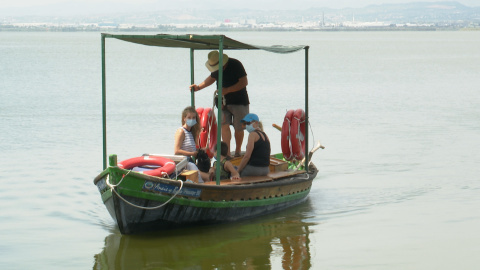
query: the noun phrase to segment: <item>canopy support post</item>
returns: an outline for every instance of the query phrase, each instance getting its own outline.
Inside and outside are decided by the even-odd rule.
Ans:
[[[102,33],[101,38],[101,46],[102,68],[102,109],[103,141],[103,169],[104,171],[107,167],[107,149],[106,128],[106,85],[105,58],[105,34]]]
[[[219,37],[219,62],[218,87],[218,95],[217,102],[218,106],[217,131],[217,154],[216,156],[217,162],[215,174],[216,176],[216,185],[220,185],[220,171],[221,167],[220,163],[221,159],[221,147],[222,115],[222,109],[223,75],[223,61],[223,49],[224,37],[223,35]]]
[[[304,148],[305,154],[305,169],[307,173],[309,171],[308,166],[309,168],[309,148],[308,144],[309,140],[309,131],[308,133],[309,125],[309,117],[308,96],[308,67],[309,63],[308,62],[308,58],[309,46],[306,46],[305,49],[305,134],[304,138],[305,142],[305,150]]]
[[[191,85],[195,84],[194,83],[194,50],[192,47],[190,50],[190,60],[191,78]],[[194,107],[195,107],[195,91],[192,87],[191,92],[191,106]]]

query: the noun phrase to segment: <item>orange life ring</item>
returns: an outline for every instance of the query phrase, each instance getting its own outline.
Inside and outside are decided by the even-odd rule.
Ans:
[[[199,142],[200,148],[206,148],[206,151],[209,157],[213,158],[215,146],[217,142],[217,124],[215,115],[214,111],[210,108],[197,108],[197,112],[201,111],[202,112],[201,116],[199,113],[200,118],[201,130],[199,138]]]
[[[292,148],[292,152],[296,160],[302,160],[305,155],[305,112],[301,109],[297,109],[294,113],[292,119],[290,131],[290,139]]]
[[[290,137],[291,123],[293,117],[294,111],[295,110],[288,110],[284,118],[284,121],[282,125],[281,134],[281,147],[284,158],[289,161],[292,160],[293,156],[292,151],[292,145],[290,141]]]
[[[156,176],[167,176],[171,174],[175,171],[176,166],[174,161],[170,159],[162,157],[156,156],[142,156],[128,159],[120,162],[116,165],[120,168],[127,169],[132,169],[135,167],[150,165],[160,166],[159,168],[147,171],[139,172],[147,175]]]

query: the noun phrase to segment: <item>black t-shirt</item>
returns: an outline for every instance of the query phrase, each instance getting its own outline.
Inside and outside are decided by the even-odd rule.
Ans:
[[[247,75],[242,63],[238,60],[230,57],[223,72],[223,88],[232,86],[237,83],[239,79]],[[233,105],[249,105],[249,100],[247,91],[246,87],[238,91],[225,95],[226,103],[228,105],[232,104]],[[217,83],[217,90],[218,88],[218,70],[212,73],[211,72],[211,77],[215,78]]]
[[[270,156],[271,150],[270,143],[264,132],[257,130],[254,131],[261,137],[254,143],[254,147],[253,150],[251,154],[251,157],[248,163],[250,165],[260,167],[268,167],[270,163]],[[264,135],[264,140],[260,134]]]

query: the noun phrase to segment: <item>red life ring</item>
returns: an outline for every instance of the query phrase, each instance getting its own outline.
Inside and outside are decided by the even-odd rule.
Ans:
[[[204,109],[203,107],[199,107],[197,108],[196,109],[197,113],[200,119],[201,119]]]
[[[171,174],[175,171],[176,165],[174,161],[170,159],[162,157],[156,156],[142,156],[128,159],[120,162],[116,165],[120,168],[127,169],[132,169],[136,167],[147,165],[151,165],[160,166],[159,168],[147,171],[139,172],[148,175],[155,176],[159,176],[161,177],[166,175],[167,176]]]
[[[305,112],[301,109],[297,109],[294,113],[291,124],[290,135],[290,139],[292,147],[292,152],[296,160],[302,160],[305,155]]]
[[[200,148],[206,148],[206,151],[209,157],[213,158],[215,146],[217,142],[217,124],[215,115],[214,111],[210,108],[197,108],[197,112],[201,111],[202,112],[201,116],[199,113],[200,118],[201,130],[199,138],[199,142]]]
[[[289,161],[292,160],[293,156],[292,151],[292,146],[290,140],[290,136],[291,122],[293,117],[294,111],[295,110],[288,110],[284,118],[284,121],[282,125],[281,134],[281,147],[284,158]]]

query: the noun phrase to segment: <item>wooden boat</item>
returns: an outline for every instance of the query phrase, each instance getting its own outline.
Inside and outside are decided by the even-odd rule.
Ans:
[[[240,180],[220,179],[220,174],[217,170],[215,181],[204,183],[196,183],[196,172],[184,170],[187,157],[156,154],[145,154],[144,159],[150,159],[159,156],[173,160],[175,164],[174,174],[159,176],[153,176],[123,168],[117,162],[116,155],[110,155],[107,159],[106,146],[106,122],[105,45],[106,37],[151,46],[188,48],[190,52],[192,73],[193,74],[193,55],[195,50],[219,50],[221,63],[224,49],[237,49],[260,50],[279,53],[288,53],[305,50],[305,120],[308,124],[308,46],[256,46],[240,42],[221,35],[122,35],[102,34],[102,70],[103,80],[102,84],[103,112],[103,170],[94,180],[103,201],[122,234],[130,234],[195,225],[232,222],[276,212],[301,203],[306,200],[318,171],[310,160],[313,153],[320,145],[315,148],[301,160],[284,160],[282,153],[271,156],[270,173],[266,176],[244,177]],[[304,125],[304,151],[308,149],[308,125]],[[220,126],[221,110],[217,110],[218,127]],[[231,160],[233,164],[238,164],[241,158]],[[220,86],[223,74],[220,68],[219,81]],[[221,103],[221,88],[217,102]],[[194,91],[190,102],[194,105]],[[218,129],[217,138],[221,136],[220,129]],[[194,78],[192,74],[191,79],[193,85]]]

